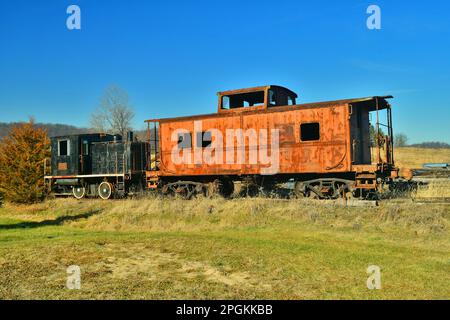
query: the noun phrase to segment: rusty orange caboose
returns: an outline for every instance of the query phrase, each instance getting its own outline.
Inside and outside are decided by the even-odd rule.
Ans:
[[[334,198],[353,195],[364,197],[376,192],[383,184],[388,183],[397,175],[393,154],[393,136],[391,107],[387,100],[393,96],[363,98],[304,104],[297,104],[297,94],[287,88],[272,85],[222,92],[218,92],[218,111],[213,114],[165,119],[147,120],[150,146],[146,176],[147,188],[160,189],[165,193],[174,192],[189,196],[207,190],[217,190],[226,195],[232,194],[235,181],[241,181],[256,186],[261,190],[270,190],[277,184],[291,181],[295,182],[296,195],[318,198]]]

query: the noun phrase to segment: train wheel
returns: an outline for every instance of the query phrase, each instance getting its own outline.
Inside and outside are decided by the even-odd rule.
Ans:
[[[84,198],[86,194],[86,190],[85,188],[80,186],[75,186],[77,187],[73,187],[72,191],[75,198],[79,200]]]
[[[225,179],[223,182],[223,188],[221,191],[222,196],[226,198],[228,198],[232,196],[234,192],[234,183],[233,181],[229,179]]]
[[[260,186],[252,182],[244,182],[241,189],[241,195],[245,197],[249,197],[251,198],[256,197],[262,194],[261,189],[260,191]]]
[[[310,191],[308,195],[308,198],[314,200],[318,200],[320,199],[319,195],[318,195],[312,191]]]
[[[183,199],[187,200],[191,200],[194,196],[202,192],[201,185],[200,188],[196,185],[192,184],[185,184],[187,185],[183,185],[179,186],[176,190],[176,193],[180,195]]]
[[[354,199],[354,195],[353,192],[349,191],[348,190],[345,194],[345,199],[348,200],[352,200]]]
[[[113,187],[111,183],[107,182],[102,182],[99,186],[98,191],[100,198],[104,200],[107,200],[111,198],[113,191]]]
[[[207,184],[204,191],[204,195],[209,198],[211,198],[218,195],[219,193],[219,184],[218,180],[213,181],[215,182],[211,182]]]
[[[317,188],[311,185],[307,188],[307,189],[306,193],[308,198],[313,200],[317,200],[321,199],[320,195],[321,193]]]
[[[270,180],[268,181],[263,181],[259,189],[260,195],[260,196],[265,197],[277,197],[277,186],[275,182]]]
[[[217,179],[212,182],[206,185],[205,188],[205,195],[208,197],[212,197],[215,195],[219,195],[225,198],[229,198],[234,192],[234,184],[232,180],[228,179]]]
[[[168,195],[169,194],[181,197],[183,199],[189,200],[198,195],[204,194],[204,187],[202,183],[185,181],[179,181],[175,183],[169,183],[163,186],[161,190],[164,195]]]
[[[294,194],[296,198],[304,198],[306,194],[305,189],[305,184],[304,186],[303,182],[298,181],[295,183],[294,190]]]
[[[168,184],[164,184],[163,186],[162,184],[161,193],[164,195],[169,195],[171,190],[170,189]]]

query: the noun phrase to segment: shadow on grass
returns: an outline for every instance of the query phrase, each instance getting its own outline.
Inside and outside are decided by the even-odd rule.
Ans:
[[[75,221],[82,219],[86,219],[92,216],[101,212],[101,210],[95,210],[85,213],[72,216],[65,216],[59,217],[53,220],[46,220],[38,222],[22,222],[14,224],[8,224],[0,225],[0,230],[11,229],[32,228],[36,228],[48,226],[57,226],[61,225],[66,222]]]

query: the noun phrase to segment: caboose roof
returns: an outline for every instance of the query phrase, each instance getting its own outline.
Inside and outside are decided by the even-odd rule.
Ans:
[[[386,108],[390,105],[387,99],[392,99],[393,97],[391,94],[386,96],[376,96],[360,98],[347,99],[330,101],[325,102],[321,102],[311,105],[327,105],[352,104],[356,104],[362,107],[368,107],[370,111],[375,111],[377,108],[377,101],[378,103],[378,109],[381,110]]]
[[[254,92],[269,90],[271,88],[272,88],[288,92],[288,93],[296,98],[298,97],[296,93],[289,89],[285,87],[276,85],[268,85],[266,86],[262,86],[247,88],[233,90],[229,90],[216,93],[218,94],[216,95],[230,95]]]
[[[377,96],[358,98],[347,99],[308,103],[292,105],[293,106],[282,106],[274,107],[262,110],[256,110],[248,111],[248,113],[267,113],[291,111],[297,109],[325,108],[328,107],[342,105],[347,105],[351,104],[357,107],[367,108],[371,111],[375,111],[377,108],[377,101],[378,103],[378,110],[383,110],[390,106],[389,102],[386,100],[394,97],[390,95],[385,96]],[[163,118],[146,120],[145,122],[151,122],[155,121],[164,122],[194,120],[203,119],[213,117],[227,117],[231,114],[215,113],[206,114],[191,116],[186,116],[170,118]],[[252,92],[252,91],[231,90],[218,93],[223,95],[232,94],[231,92],[237,93]],[[246,89],[240,89],[243,90],[252,90],[263,89],[272,86],[268,86],[264,87],[258,87]],[[245,110],[241,111],[245,113]]]

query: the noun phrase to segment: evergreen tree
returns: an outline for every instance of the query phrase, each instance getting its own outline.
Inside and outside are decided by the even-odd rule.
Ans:
[[[42,200],[45,196],[45,190],[43,178],[44,172],[44,159],[50,156],[50,143],[46,131],[36,127],[32,119],[29,122],[16,125],[10,130],[9,135],[3,138],[0,142],[0,193],[3,193],[5,200],[17,203],[32,203]]]

